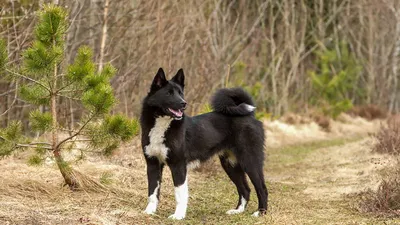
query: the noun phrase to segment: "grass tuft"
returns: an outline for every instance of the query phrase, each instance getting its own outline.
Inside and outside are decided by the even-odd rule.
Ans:
[[[112,180],[113,175],[112,173],[107,171],[108,172],[103,172],[100,177],[100,183],[104,185],[108,185],[112,184],[113,180],[113,178]]]

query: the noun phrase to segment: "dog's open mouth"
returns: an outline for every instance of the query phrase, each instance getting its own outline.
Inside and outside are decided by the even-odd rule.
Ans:
[[[182,119],[183,114],[183,110],[181,109],[176,110],[169,108],[167,109],[174,115],[175,119],[179,120]]]

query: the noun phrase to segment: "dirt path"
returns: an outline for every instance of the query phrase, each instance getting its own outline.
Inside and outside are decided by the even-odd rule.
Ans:
[[[382,155],[372,153],[370,147],[373,140],[369,137],[364,139],[348,143],[338,143],[339,145],[318,148],[294,158],[290,161],[284,164],[284,171],[278,168],[277,173],[272,172],[274,181],[290,184],[298,184],[307,186],[303,192],[316,199],[335,199],[339,198],[344,194],[348,194],[355,193],[370,188],[376,188],[379,183],[380,178],[379,171],[391,164],[390,158]],[[295,155],[294,151],[290,152]],[[282,165],[277,167],[282,168]]]
[[[386,220],[382,218],[376,218],[370,215],[363,215],[351,207],[357,203],[347,194],[354,194],[369,188],[375,189],[379,185],[380,177],[380,171],[386,167],[392,165],[393,161],[387,156],[371,153],[373,138],[338,139],[322,142],[318,142],[270,150],[269,165],[269,179],[271,183],[285,188],[278,190],[279,195],[293,200],[281,199],[273,203],[278,208],[292,207],[297,209],[290,211],[290,217],[284,220],[272,218],[270,222],[287,223],[293,218],[293,224],[363,224],[367,223],[380,224],[398,224],[400,220]]]
[[[371,147],[372,140],[369,138],[339,146],[324,148],[314,152],[307,157],[304,162],[308,164],[309,168],[304,171],[305,179],[299,179],[299,181],[308,184],[307,189],[303,191],[314,198],[327,199],[332,199],[340,197],[344,194],[350,194],[359,192],[368,188],[376,189],[381,179],[379,172],[391,163],[390,158],[380,155],[371,153]]]
[[[367,188],[376,188],[380,181],[379,171],[390,164],[390,158],[382,155],[372,153],[372,148],[374,139],[368,135],[375,132],[380,127],[381,121],[367,121],[361,118],[352,118],[342,114],[341,122],[335,121],[331,121],[331,131],[327,132],[322,130],[314,123],[296,125],[291,125],[275,121],[266,124],[268,138],[268,143],[272,149],[268,151],[271,159],[268,160],[274,169],[271,169],[272,175],[272,180],[289,184],[306,185],[304,193],[309,194],[311,198],[320,199],[335,199],[344,194],[349,194],[361,191]]]

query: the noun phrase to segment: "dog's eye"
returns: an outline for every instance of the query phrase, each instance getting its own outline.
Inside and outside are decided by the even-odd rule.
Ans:
[[[183,92],[179,90],[179,95],[183,95]]]
[[[173,90],[169,90],[167,93],[167,96],[169,96],[173,94]]]

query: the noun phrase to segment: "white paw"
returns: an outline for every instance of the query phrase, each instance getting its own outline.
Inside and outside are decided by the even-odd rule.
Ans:
[[[144,211],[142,212],[149,215],[154,215],[156,211],[156,208],[149,205],[148,205]]]
[[[171,215],[167,218],[177,220],[181,220],[185,218],[185,215],[184,215],[175,214]]]
[[[258,211],[255,212],[251,215],[254,217],[259,217],[260,212]]]
[[[230,215],[234,214],[238,214],[243,212],[243,210],[237,209],[233,209],[229,210],[225,213]]]
[[[245,198],[243,196],[240,200],[240,205],[235,209],[229,210],[225,213],[232,215],[230,214],[237,214],[241,213],[245,211],[246,204],[247,202]]]

